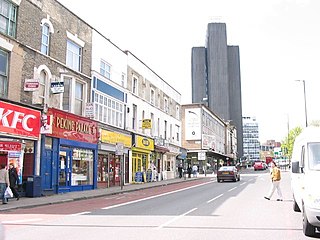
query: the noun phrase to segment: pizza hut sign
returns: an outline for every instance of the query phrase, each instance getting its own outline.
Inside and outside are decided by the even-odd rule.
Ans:
[[[0,101],[0,133],[3,134],[10,135],[19,136],[36,139],[39,139],[40,131],[40,119],[41,115],[40,111],[35,110],[16,105]]]

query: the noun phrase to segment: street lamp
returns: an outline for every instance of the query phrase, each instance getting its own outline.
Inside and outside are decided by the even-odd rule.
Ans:
[[[294,80],[296,81],[303,82],[304,97],[305,112],[305,122],[306,120],[305,124],[306,122],[306,128],[308,126],[307,115],[307,110],[306,97],[305,84],[305,80]]]

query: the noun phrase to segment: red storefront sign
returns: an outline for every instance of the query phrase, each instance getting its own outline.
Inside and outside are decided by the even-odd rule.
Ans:
[[[41,115],[40,111],[35,110],[20,106],[5,102],[0,101],[0,132],[5,134],[19,136],[38,139],[40,132],[40,115]]]
[[[58,138],[62,138],[66,139],[91,143],[98,143],[98,126],[97,122],[91,120],[80,116],[68,113],[64,111],[49,108],[47,114],[48,115],[52,115],[53,117],[52,130],[52,134],[48,134],[46,135]]]
[[[21,151],[21,143],[17,142],[0,142],[0,151]]]

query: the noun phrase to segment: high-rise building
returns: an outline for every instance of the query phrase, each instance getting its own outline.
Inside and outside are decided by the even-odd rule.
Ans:
[[[235,126],[237,130],[237,157],[243,157],[243,143],[241,86],[240,67],[239,46],[227,46],[226,24],[222,23],[208,23],[206,45],[205,47],[192,47],[192,103],[206,103],[209,109],[211,110],[225,121]]]
[[[259,131],[259,125],[255,117],[243,117],[243,153],[247,160],[251,161],[255,161],[260,160],[260,152]]]

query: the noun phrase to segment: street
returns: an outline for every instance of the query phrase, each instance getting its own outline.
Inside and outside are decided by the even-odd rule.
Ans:
[[[290,187],[290,172],[283,172],[281,187],[284,198],[283,202],[276,201],[277,193],[275,193],[270,201],[263,198],[269,190],[270,182],[268,171],[258,172],[242,173],[240,182],[229,182],[217,183],[214,178],[208,176],[200,181],[196,181],[157,188],[148,189],[93,199],[44,206],[27,209],[19,209],[1,213],[0,218],[5,230],[6,240],[41,239],[89,239],[93,237],[113,239],[246,239],[250,240],[269,239],[288,239],[292,240],[311,239],[303,235],[302,228],[301,215],[292,210],[292,199]]]

